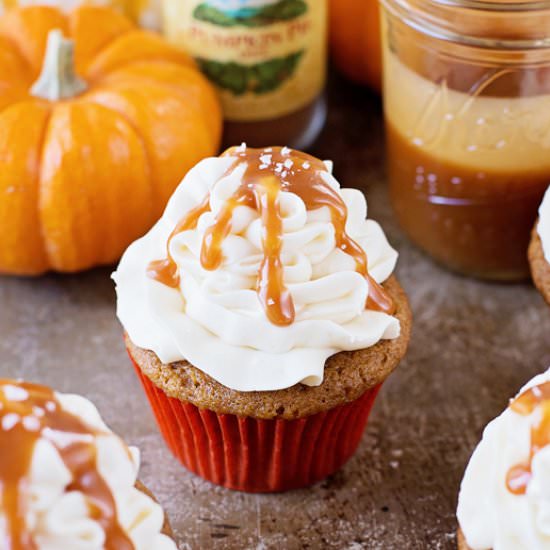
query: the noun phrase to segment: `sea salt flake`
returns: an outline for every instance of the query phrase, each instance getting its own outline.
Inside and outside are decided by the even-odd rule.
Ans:
[[[293,161],[290,159],[286,159],[284,163],[284,167],[288,169],[292,168],[293,164]]]
[[[307,170],[308,169],[312,166],[311,165],[309,161],[305,161],[302,166],[303,166],[303,168]]]
[[[264,164],[268,165],[271,164],[272,160],[272,155],[268,154],[265,154],[260,156],[260,161]]]
[[[238,153],[243,153],[246,151],[247,147],[245,142],[242,142],[240,146],[239,146],[234,150]]]
[[[24,428],[28,431],[39,431],[41,427],[40,421],[35,417],[33,416],[25,416],[22,421]]]
[[[285,146],[281,150],[281,154],[285,156],[290,154],[291,153],[291,149]]]
[[[39,418],[43,417],[45,415],[45,411],[42,407],[34,406],[33,405],[32,410],[33,415]]]
[[[2,427],[4,431],[9,431],[17,425],[21,419],[21,418],[18,414],[14,413],[7,413],[2,419]]]
[[[25,401],[29,398],[29,393],[23,388],[16,386],[7,384],[9,385],[4,386],[3,392],[8,401],[16,402],[20,402]]]
[[[259,167],[259,169],[264,170],[268,168],[268,164],[261,164]]]
[[[51,401],[47,401],[49,402],[46,402],[45,407],[47,411],[51,412],[55,411],[57,407],[55,402]]]

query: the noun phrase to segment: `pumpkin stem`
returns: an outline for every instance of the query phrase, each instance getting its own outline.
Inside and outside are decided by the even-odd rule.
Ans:
[[[41,73],[38,79],[31,88],[31,94],[36,97],[53,101],[71,98],[83,93],[87,88],[86,83],[78,77],[75,71],[74,56],[74,41],[65,38],[59,28],[49,32],[47,41],[47,45]]]

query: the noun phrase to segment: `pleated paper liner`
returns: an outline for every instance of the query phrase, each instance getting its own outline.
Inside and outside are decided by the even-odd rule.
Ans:
[[[169,448],[186,468],[211,482],[231,489],[249,492],[280,492],[308,486],[330,475],[343,466],[356,450],[367,423],[368,417],[381,384],[369,390],[353,402],[304,418],[293,420],[278,419],[266,420],[227,414],[220,414],[168,396],[151,382],[132,359],[135,368],[151,405],[161,432]]]

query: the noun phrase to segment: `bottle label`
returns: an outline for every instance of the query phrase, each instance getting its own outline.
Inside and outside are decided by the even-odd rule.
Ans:
[[[326,43],[327,3],[323,0],[164,0],[164,12],[165,32],[170,40],[186,49],[196,60],[202,71],[218,88],[223,103],[226,119],[234,121],[257,121],[275,118],[289,114],[311,103],[322,92],[326,76]]]

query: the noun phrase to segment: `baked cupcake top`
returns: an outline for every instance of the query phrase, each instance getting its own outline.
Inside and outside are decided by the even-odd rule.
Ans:
[[[150,497],[135,487],[139,465],[138,449],[130,447],[110,431],[91,402],[80,396],[59,394],[46,387],[0,378],[0,519],[0,547],[12,550],[34,549],[39,550],[176,550],[176,544],[161,532],[164,521],[163,510]]]
[[[392,274],[397,258],[378,223],[366,219],[367,207],[363,194],[356,189],[342,189],[331,173],[331,164],[287,148],[250,149],[244,145],[230,149],[220,157],[205,159],[190,171],[172,196],[161,219],[148,234],[128,247],[114,276],[118,295],[117,314],[134,344],[153,351],[164,364],[184,359],[227,387],[241,391],[284,389],[300,382],[311,386],[322,383],[325,359],[340,351],[367,348],[382,340],[399,337],[400,323],[393,315],[393,303],[380,284]]]
[[[468,546],[473,550],[550,550],[550,370],[532,379],[510,403],[509,407],[486,427],[481,441],[475,450],[467,467],[460,489],[457,516]]]
[[[550,186],[546,192],[542,202],[539,208],[539,219],[537,227],[537,230],[541,240],[544,254],[546,261],[550,264]]]

